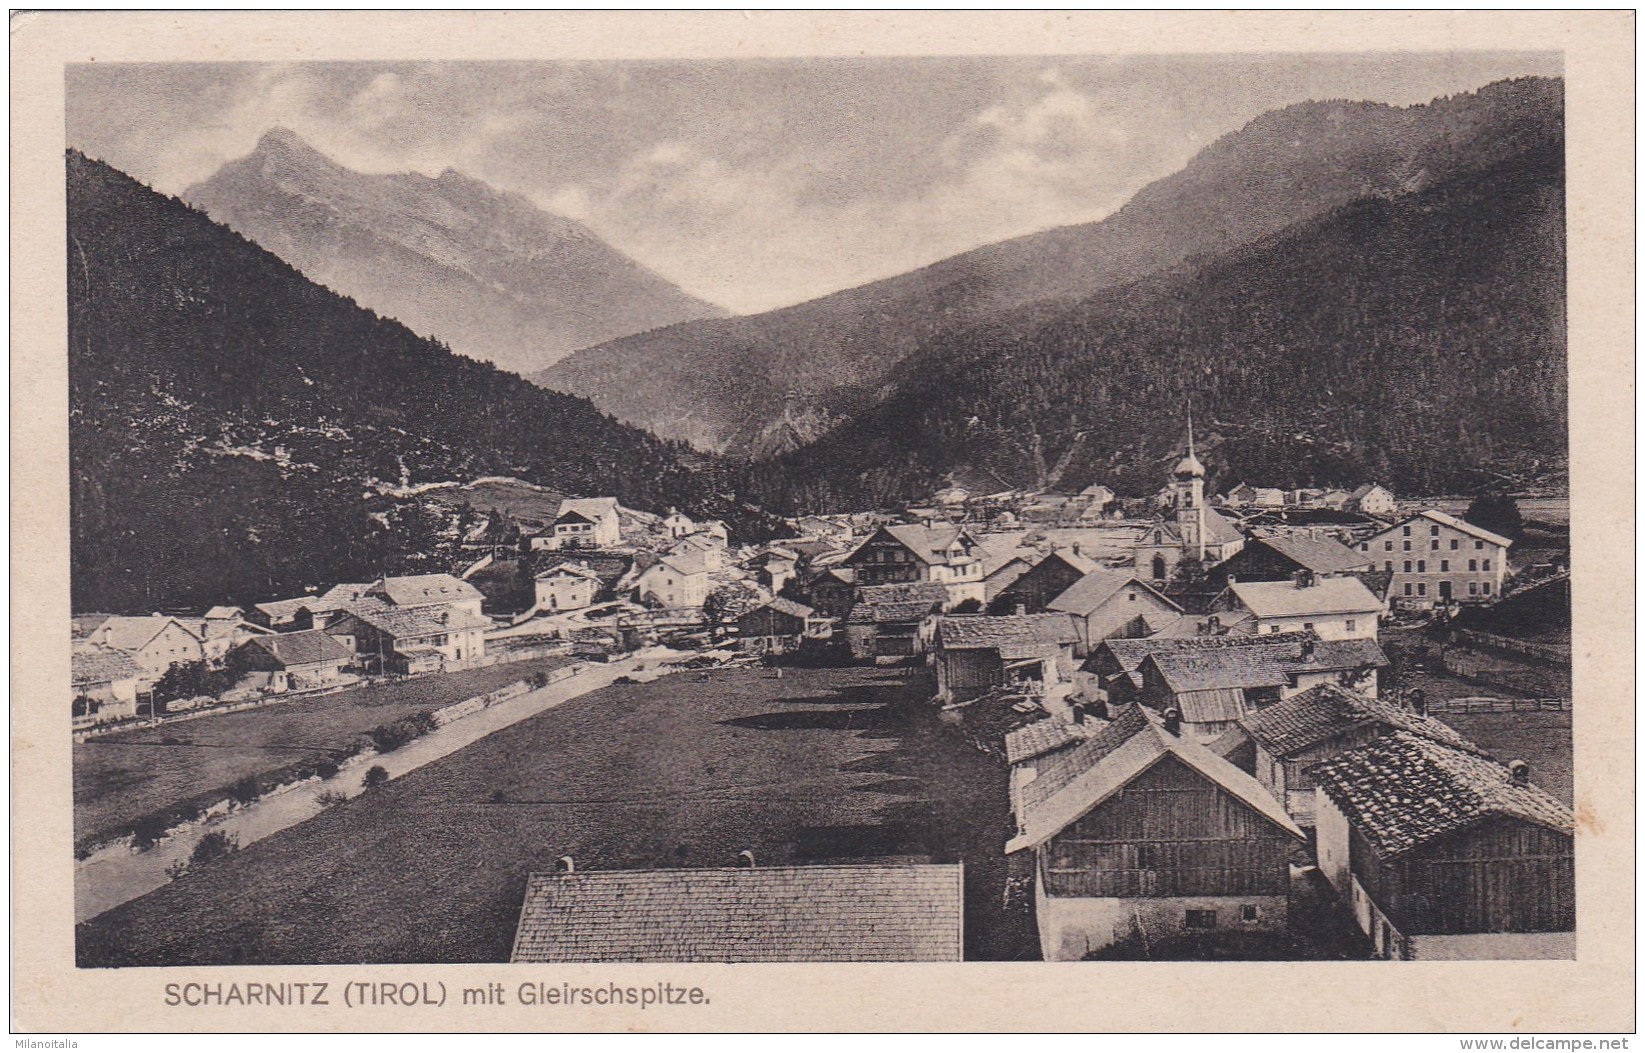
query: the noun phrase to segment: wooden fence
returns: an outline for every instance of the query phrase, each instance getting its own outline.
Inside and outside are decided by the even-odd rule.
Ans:
[[[1555,664],[1569,665],[1571,661],[1571,647],[1564,645],[1520,640],[1476,630],[1457,630],[1455,636],[1458,643],[1476,647],[1487,648]]]
[[[1428,715],[1521,712],[1552,712],[1571,711],[1572,701],[1566,698],[1545,698],[1525,699],[1486,697],[1472,697],[1430,701],[1426,707]]]

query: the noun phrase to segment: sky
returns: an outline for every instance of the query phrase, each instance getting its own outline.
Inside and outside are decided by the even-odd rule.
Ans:
[[[364,172],[459,170],[575,220],[686,291],[740,313],[772,309],[910,270],[976,246],[1061,225],[1101,220],[1149,183],[1181,168],[1203,147],[1267,111],[1305,100],[1352,99],[1411,106],[1511,76],[1560,74],[1558,53],[1403,53],[1292,56],[1115,56],[636,62],[78,64],[68,67],[67,143],[167,193],[177,194],[250,150],[269,128],[289,127],[340,164]]]

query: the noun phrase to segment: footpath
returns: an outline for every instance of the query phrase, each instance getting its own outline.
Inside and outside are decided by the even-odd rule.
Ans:
[[[349,760],[333,778],[308,780],[284,788],[247,805],[177,829],[145,851],[136,851],[125,842],[103,847],[75,865],[75,922],[85,921],[170,882],[176,868],[187,863],[196,845],[207,835],[218,831],[235,840],[241,849],[310,818],[340,798],[361,794],[364,771],[380,765],[392,780],[449,755],[493,733],[587,693],[608,686],[621,675],[645,681],[673,670],[660,665],[679,653],[660,649],[638,653],[610,663],[585,665],[576,675],[483,708],[477,708],[389,753],[367,753]]]

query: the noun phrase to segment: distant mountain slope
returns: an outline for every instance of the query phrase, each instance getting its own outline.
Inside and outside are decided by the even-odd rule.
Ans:
[[[1132,495],[1157,490],[1181,440],[1185,408],[1194,406],[1202,456],[1219,486],[1240,478],[1281,486],[1347,484],[1375,478],[1403,493],[1476,492],[1481,488],[1564,482],[1567,445],[1563,143],[1531,146],[1490,166],[1406,194],[1369,196],[1257,243],[1076,302],[1031,306],[965,332],[904,362],[894,371],[892,396],[815,444],[756,468],[757,491],[775,508],[861,507],[923,496],[953,474],[1007,486],[1079,488],[1098,480]]]
[[[71,151],[68,157],[70,443],[73,601],[77,610],[142,610],[292,594],[306,585],[356,578],[428,552],[446,523],[419,504],[382,493],[420,483],[506,475],[573,493],[615,494],[637,508],[692,507],[724,516],[736,509],[720,499],[717,468],[599,413],[584,400],[546,391],[515,376],[464,358],[309,281],[283,261],[172,198],[161,196],[112,168]]]
[[[184,191],[183,199],[278,255],[312,279],[463,353],[517,372],[540,370],[571,350],[674,323],[723,315],[724,310],[690,296],[618,251],[580,224],[537,208],[524,198],[449,170],[436,179],[417,174],[366,175],[336,164],[287,129],[268,132],[249,156],[228,163],[211,178]]]
[[[1363,197],[1404,192],[1490,165],[1529,146],[1557,140],[1562,124],[1562,85],[1558,80],[1524,79],[1406,109],[1364,102],[1311,102],[1264,115],[1206,148],[1182,171],[1152,184],[1108,219],[986,246],[912,273],[761,315],[686,323],[580,351],[532,379],[554,389],[584,395],[618,418],[707,449],[764,455],[809,441],[883,397],[888,371],[917,351],[941,350],[959,333],[996,320],[1029,303],[1074,301],[1160,272],[1192,257],[1227,252]]]

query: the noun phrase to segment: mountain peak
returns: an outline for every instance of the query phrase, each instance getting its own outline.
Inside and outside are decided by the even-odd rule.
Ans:
[[[273,157],[335,167],[336,163],[296,132],[286,127],[277,125],[264,132],[253,151],[253,156],[266,158]]]

